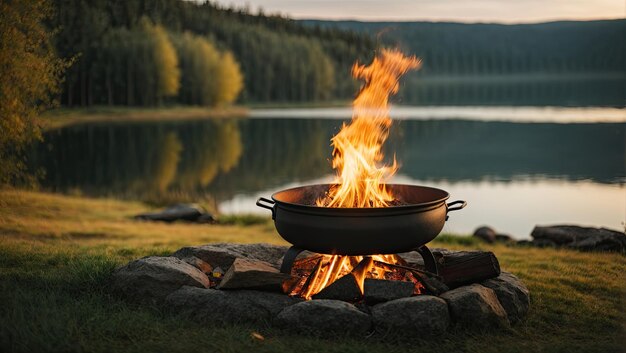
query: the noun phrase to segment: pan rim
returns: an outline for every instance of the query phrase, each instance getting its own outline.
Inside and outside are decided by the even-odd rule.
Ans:
[[[444,196],[438,199],[426,202],[384,207],[371,207],[365,208],[353,207],[345,208],[325,207],[282,201],[276,198],[277,195],[282,193],[305,188],[313,188],[313,187],[337,185],[336,183],[322,183],[320,184],[312,184],[299,186],[277,191],[271,195],[272,200],[278,205],[294,207],[299,208],[303,208],[308,210],[321,212],[328,211],[344,213],[353,212],[369,212],[376,213],[385,211],[397,211],[428,207],[441,204],[450,198],[450,194],[446,191],[441,189],[428,186],[409,184],[400,184],[390,183],[385,185],[393,187],[402,187],[426,189],[437,191],[442,193]]]

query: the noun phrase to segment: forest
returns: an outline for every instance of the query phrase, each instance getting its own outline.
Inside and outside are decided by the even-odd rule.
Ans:
[[[367,35],[345,30],[311,28],[284,17],[250,13],[245,9],[222,8],[214,4],[175,0],[54,0],[56,11],[49,26],[59,29],[54,45],[60,57],[72,60],[72,64],[66,73],[61,102],[64,106],[119,105],[153,106],[168,103],[216,106],[232,102],[239,98],[243,102],[270,102],[313,101],[352,96],[356,87],[349,75],[349,67],[355,59],[365,60],[374,48],[374,43]]]
[[[226,8],[210,2],[201,3],[176,0],[54,0],[56,11],[49,25],[58,29],[55,44],[58,55],[73,62],[67,71],[60,102],[66,106],[112,105],[153,106],[168,104],[216,106],[232,103],[307,102],[351,99],[359,85],[350,76],[350,67],[356,61],[369,61],[378,47],[393,46],[424,59],[423,69],[407,77],[400,98],[410,103],[428,103],[432,100],[419,90],[441,89],[423,82],[425,78],[436,81],[445,78],[471,77],[474,83],[496,75],[515,81],[530,75],[554,78],[563,76],[600,77],[624,86],[626,80],[626,20],[618,20],[509,25],[410,22],[298,21],[260,11],[254,14],[245,8]]]

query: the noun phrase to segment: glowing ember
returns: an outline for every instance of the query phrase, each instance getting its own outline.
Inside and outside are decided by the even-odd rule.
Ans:
[[[365,83],[353,103],[353,118],[349,125],[344,124],[341,130],[331,141],[334,147],[332,164],[337,173],[336,186],[330,189],[326,196],[316,201],[317,206],[328,207],[386,207],[395,199],[385,187],[385,181],[395,173],[397,166],[395,162],[390,166],[377,165],[383,160],[382,146],[387,137],[391,121],[389,115],[388,100],[390,95],[397,93],[399,86],[398,79],[410,69],[418,69],[421,65],[421,61],[415,57],[405,57],[401,52],[393,50],[383,50],[380,56],[374,59],[370,66],[355,64],[352,71],[354,77],[363,79]]]
[[[406,265],[405,261],[396,255],[350,256],[326,255],[320,255],[299,260],[294,263],[293,273],[300,276],[294,281],[286,284],[284,290],[289,294],[309,299],[340,278],[347,275],[353,276],[362,294],[365,278],[407,281],[414,283],[414,294],[420,294],[424,287],[411,271],[403,269],[402,266],[392,266],[397,265]]]

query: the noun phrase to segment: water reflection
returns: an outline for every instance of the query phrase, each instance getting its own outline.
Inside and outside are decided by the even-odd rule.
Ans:
[[[43,186],[58,191],[65,192],[78,190],[83,193],[96,196],[111,196],[127,198],[137,198],[147,201],[193,200],[206,194],[206,189],[219,174],[228,172],[239,163],[244,148],[240,133],[239,122],[232,120],[213,121],[166,122],[144,123],[115,123],[78,125],[51,131],[44,136],[45,143],[34,148],[30,159],[33,169],[42,168],[45,172]]]
[[[33,148],[30,160],[32,167],[45,169],[44,188],[61,192],[79,192],[92,196],[108,196],[159,203],[208,201],[226,212],[255,212],[254,199],[285,187],[332,180],[330,138],[341,126],[341,119],[259,119],[90,124],[72,126],[48,132],[44,143]],[[626,212],[626,151],[626,123],[600,123],[576,124],[496,122],[457,120],[402,120],[394,123],[386,148],[389,159],[395,154],[402,167],[396,181],[440,186],[452,192],[454,197],[471,199],[472,211],[460,217],[451,231],[467,232],[480,223],[502,224],[502,230],[527,236],[527,228],[538,222],[570,222],[619,228]],[[547,206],[550,211],[533,212]]]
[[[161,197],[168,199],[176,195],[192,198],[210,194],[219,201],[229,199],[238,194],[255,192],[287,183],[313,179],[331,174],[329,139],[342,124],[337,120],[289,119],[251,119],[244,120],[95,124],[73,126],[47,133],[44,144],[37,147],[32,153],[31,162],[47,171],[42,185],[57,191],[69,191],[78,189],[87,194],[154,199]],[[500,122],[458,121],[418,121],[404,120],[394,124],[386,149],[390,158],[394,152],[401,165],[401,173],[414,179],[457,182],[463,181],[539,179],[589,180],[599,183],[623,183],[626,174],[624,146],[626,123],[588,124],[524,124]]]

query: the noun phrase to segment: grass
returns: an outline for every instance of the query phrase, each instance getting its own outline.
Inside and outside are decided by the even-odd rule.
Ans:
[[[219,241],[282,243],[269,221],[251,217],[233,218],[222,221],[233,225],[154,224],[134,221],[129,217],[148,208],[140,203],[73,197],[15,190],[0,190],[0,352],[143,352],[152,351],[191,352],[213,351],[222,352],[410,352],[624,352],[626,257],[618,254],[583,253],[567,250],[521,248],[486,244],[444,235],[433,247],[476,248],[494,251],[499,258],[502,268],[519,276],[531,290],[531,309],[527,318],[509,330],[481,332],[452,332],[437,340],[420,340],[417,332],[411,337],[382,337],[322,339],[295,335],[263,325],[246,324],[229,326],[201,325],[188,321],[174,313],[163,313],[155,308],[135,306],[111,295],[107,288],[107,281],[114,267],[144,255],[167,254],[183,246]],[[252,339],[253,331],[264,335],[264,340]],[[244,227],[236,224],[253,224]]]
[[[44,129],[54,129],[77,123],[95,122],[138,121],[173,120],[179,119],[184,120],[214,118],[243,117],[247,115],[247,109],[242,107],[209,108],[194,106],[172,106],[152,108],[113,106],[95,106],[87,108],[60,108],[48,111],[40,117],[40,121]]]

